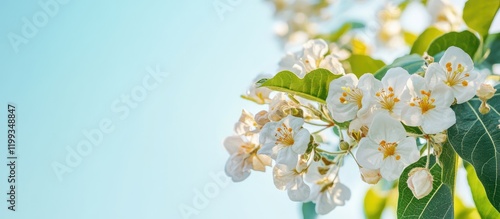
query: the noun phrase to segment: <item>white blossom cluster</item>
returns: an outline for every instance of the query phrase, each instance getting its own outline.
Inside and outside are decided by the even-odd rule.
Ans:
[[[254,115],[244,111],[235,126],[235,135],[227,138],[223,143],[230,155],[226,168],[226,174],[236,182],[241,181],[248,177],[252,170],[265,171],[266,166],[272,166],[275,188],[287,191],[289,197],[292,201],[303,202],[311,201],[315,203],[317,213],[326,214],[338,206],[344,205],[351,195],[349,188],[340,182],[339,173],[345,156],[352,155],[358,163],[362,180],[374,185],[382,178],[390,181],[398,179],[405,168],[419,159],[421,155],[415,138],[425,138],[428,143],[428,157],[432,147],[437,156],[440,144],[446,141],[446,130],[456,123],[455,112],[450,108],[454,104],[461,104],[471,99],[477,92],[486,98],[491,93],[491,89],[482,87],[483,77],[473,70],[474,64],[468,54],[456,47],[451,47],[446,50],[439,62],[428,61],[423,68],[425,72],[411,74],[402,68],[391,68],[379,81],[369,72],[358,77],[351,73],[346,74],[339,61],[328,50],[328,44],[322,40],[309,40],[300,52],[288,54],[280,63],[280,70],[289,70],[301,78],[317,68],[329,70],[332,74],[341,75],[330,83],[326,104],[306,100],[284,92],[272,92],[268,88],[253,86],[244,97],[269,107]],[[427,164],[426,168],[417,168],[411,171],[407,184],[417,199],[423,198],[431,192],[433,179]],[[339,149],[335,151],[327,151],[321,147],[321,141],[314,137],[322,131],[335,127],[341,130]],[[422,133],[408,133],[404,127],[415,127]],[[310,132],[315,126],[323,128],[318,131]],[[349,138],[343,139],[343,132]]]

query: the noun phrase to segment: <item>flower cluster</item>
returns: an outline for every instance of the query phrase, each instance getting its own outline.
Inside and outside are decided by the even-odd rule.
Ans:
[[[230,154],[226,167],[226,173],[235,181],[240,181],[249,176],[251,170],[265,171],[266,166],[272,166],[275,188],[287,191],[289,197],[292,201],[303,202],[311,201],[316,203],[316,211],[320,214],[326,214],[338,206],[344,205],[351,195],[349,188],[340,182],[339,173],[346,156],[353,155],[359,167],[361,179],[370,184],[375,184],[382,178],[390,181],[398,179],[405,168],[422,157],[415,139],[420,138],[427,140],[427,156],[431,155],[431,147],[436,155],[440,155],[439,146],[446,140],[446,130],[454,124],[456,120],[452,105],[466,102],[474,96],[479,88],[486,98],[491,94],[490,88],[481,86],[483,79],[477,72],[473,71],[474,64],[469,56],[459,48],[451,47],[446,50],[439,62],[434,63],[430,61],[423,66],[424,72],[409,72],[402,68],[390,68],[379,81],[371,72],[359,76],[352,73],[346,73],[334,54],[328,52],[328,44],[322,40],[309,40],[299,52],[289,54],[281,61],[279,70],[287,70],[302,78],[316,69],[326,69],[337,77],[330,82],[327,99],[325,103],[311,101],[287,92],[273,92],[267,88],[253,85],[244,97],[269,106],[255,115],[244,111],[235,127],[236,135],[227,138],[224,144]],[[411,170],[407,184],[417,199],[421,199],[431,192],[433,179],[428,167]],[[336,149],[330,148],[318,137],[321,131],[337,129],[340,141]],[[419,133],[405,131],[413,126]]]

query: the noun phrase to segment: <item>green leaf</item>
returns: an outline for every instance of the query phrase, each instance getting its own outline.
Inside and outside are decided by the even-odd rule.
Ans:
[[[500,63],[500,33],[496,33],[494,34],[490,34],[487,39],[484,46],[485,46],[485,52],[486,50],[489,54],[486,58],[484,62],[481,64],[487,64],[488,69],[489,68],[494,64]]]
[[[500,0],[468,0],[465,4],[463,12],[463,18],[466,24],[471,28],[477,31],[483,38],[487,35],[494,18],[497,12],[500,7]]]
[[[354,54],[349,57],[346,61],[349,63],[352,74],[353,72],[358,78],[362,75],[366,73],[373,73],[386,65],[383,61],[374,59],[369,56],[363,55],[358,55]]]
[[[452,194],[454,193],[455,181],[456,176],[458,168],[457,155],[453,148],[448,141],[442,145],[442,152],[440,156],[439,155],[439,160],[442,165],[443,170],[441,175],[441,179],[444,184],[448,185],[449,188],[451,188]]]
[[[308,72],[302,80],[296,75],[289,71],[284,71],[280,72],[270,79],[265,80],[261,80],[257,83],[261,83],[261,87],[267,87],[273,90],[291,93],[310,100],[316,101],[324,104],[328,94],[330,82],[335,79],[340,77],[342,75],[336,75],[332,74],[329,70],[323,69],[317,69],[309,73]]]
[[[381,216],[384,210],[386,204],[387,198],[386,196],[385,196],[379,191],[373,187],[367,191],[367,192],[364,199],[364,212],[367,219],[376,219],[381,218]]]
[[[471,190],[472,197],[475,203],[478,212],[482,218],[500,218],[500,213],[493,207],[489,201],[484,188],[477,176],[476,172],[473,167],[469,164],[464,161],[464,165],[467,172],[467,179],[470,186]]]
[[[429,55],[433,56],[447,49],[451,46],[455,46],[460,48],[466,52],[470,57],[474,57],[475,54],[480,44],[480,40],[473,33],[469,31],[465,31],[461,32],[450,32],[443,35],[437,38],[432,42],[427,51]]]
[[[412,33],[413,32],[403,31],[403,36],[406,43],[406,44],[411,45],[413,45],[417,39],[417,38],[416,34]]]
[[[481,103],[478,98],[474,98],[465,103],[453,106],[452,107],[456,115],[456,124],[448,129],[448,138],[450,143],[461,158],[471,163],[478,172],[478,177],[484,186],[489,200],[498,211],[500,207],[500,128],[498,127],[500,118],[500,86],[496,86],[497,91],[494,97],[488,101],[492,111],[483,116],[478,109]]]
[[[430,27],[424,31],[416,40],[412,46],[410,54],[416,54],[423,55],[425,51],[429,48],[429,46],[432,42],[434,40],[440,36],[444,34],[444,32],[434,27]]]
[[[407,133],[419,134],[423,134],[423,133],[420,129],[419,127],[412,126],[408,126],[404,124],[403,125]]]
[[[420,71],[423,71],[421,67],[423,66],[425,62],[423,58],[418,55],[414,54],[412,55],[407,55],[396,59],[392,64],[388,65],[385,66],[374,73],[375,78],[380,79],[383,77],[390,68],[399,67],[401,67],[408,71],[411,74],[416,73]]]
[[[453,196],[450,187],[441,181],[441,173],[442,169],[435,161],[435,157],[431,155],[430,164],[430,171],[434,179],[433,184],[433,189],[430,194],[420,199],[415,198],[413,194],[407,185],[408,174],[414,167],[425,167],[427,157],[423,157],[417,162],[407,167],[403,172],[399,180],[399,184],[398,188],[399,190],[398,207],[397,212],[398,218],[416,218],[420,219],[435,218],[453,218]]]
[[[315,204],[312,202],[302,203],[302,208],[303,218],[306,219],[316,219],[318,215],[317,214],[315,210]]]

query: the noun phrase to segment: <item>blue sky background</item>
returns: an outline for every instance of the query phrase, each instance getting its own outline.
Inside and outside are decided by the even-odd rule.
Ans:
[[[243,108],[256,113],[259,107],[238,97],[258,73],[273,72],[283,52],[273,33],[273,8],[263,1],[242,1],[221,21],[212,5],[212,1],[151,1],[136,2],[116,1],[71,1],[60,5],[54,17],[49,17],[47,24],[15,52],[8,38],[9,33],[21,34],[24,16],[30,20],[44,9],[35,1],[5,1],[0,4],[0,75],[0,124],[6,124],[6,105],[13,102],[17,107],[17,120],[18,190],[16,212],[6,211],[7,203],[0,205],[0,218],[49,218],[53,219],[120,218],[182,218],[179,209],[183,206],[192,206],[198,192],[216,184],[210,174],[221,174],[228,156],[222,145],[224,138],[232,134],[232,129]],[[289,200],[285,192],[275,189],[270,171],[266,173],[254,173],[243,183],[230,183],[214,192],[207,205],[190,218],[300,218],[299,204]],[[90,153],[60,181],[50,166],[55,162],[64,163],[70,147],[75,150],[79,142],[85,140],[84,132],[98,128],[102,119],[111,121],[114,131],[103,135],[102,143],[94,147]],[[146,92],[144,100],[129,108],[129,114],[121,118],[122,113],[112,109],[114,103],[125,106],[121,101],[122,95],[130,95],[141,88],[144,79],[148,74],[147,68],[157,66],[168,75],[156,88]],[[333,211],[332,216],[362,217],[362,199],[367,186],[360,181],[357,171],[341,172],[341,179],[352,189],[352,197],[348,204]],[[0,193],[5,194],[7,190],[6,145],[2,145],[0,156]],[[0,125],[0,142],[7,142],[5,125]],[[350,158],[346,163],[346,170],[356,170],[355,165]],[[0,200],[7,199],[7,195],[0,195]]]

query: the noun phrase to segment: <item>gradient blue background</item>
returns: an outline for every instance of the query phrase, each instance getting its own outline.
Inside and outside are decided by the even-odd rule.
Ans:
[[[242,107],[256,113],[260,107],[238,98],[256,75],[263,72],[273,73],[283,52],[273,33],[273,8],[263,1],[243,1],[226,14],[223,21],[219,18],[210,1],[201,0],[185,1],[72,1],[59,7],[56,15],[49,20],[27,44],[19,45],[19,52],[15,53],[7,37],[9,33],[21,34],[23,16],[29,19],[42,10],[37,1],[11,1],[0,2],[0,142],[6,142],[6,103],[14,103],[17,107],[17,163],[18,191],[16,212],[7,211],[7,189],[6,144],[0,143],[0,218],[100,219],[109,218],[182,218],[179,209],[183,205],[192,207],[196,193],[215,182],[209,175],[222,173],[228,156],[222,145],[223,138],[232,134],[233,125],[239,117]],[[208,200],[208,205],[190,218],[300,218],[299,204],[289,200],[285,192],[276,190],[272,182],[272,173],[254,173],[243,183],[229,183]],[[83,131],[97,128],[104,117],[113,121],[114,132],[103,135],[103,140],[63,181],[59,181],[51,166],[55,162],[64,162],[68,147],[76,148],[77,143],[85,139]],[[112,103],[141,84],[147,72],[145,68],[156,66],[170,75],[122,120],[111,108]],[[353,196],[346,206],[335,209],[331,216],[362,217],[362,200],[367,186],[360,181],[354,162],[349,159],[342,177],[343,182],[349,185]]]

